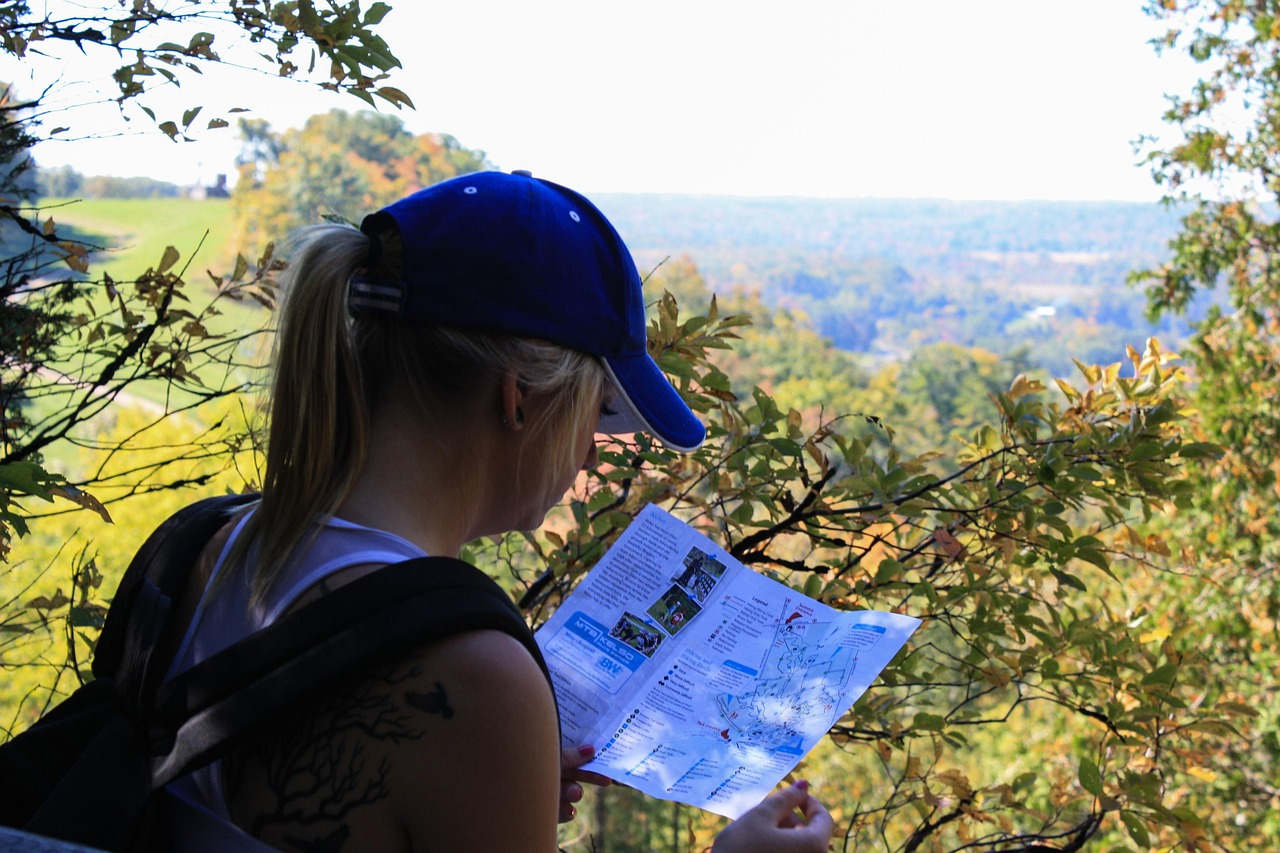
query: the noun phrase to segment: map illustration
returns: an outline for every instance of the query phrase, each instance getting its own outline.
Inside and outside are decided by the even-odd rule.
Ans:
[[[739,694],[721,693],[715,696],[716,705],[727,725],[719,734],[725,740],[745,740],[755,747],[801,751],[804,740],[826,731],[842,711],[841,698],[857,667],[858,651],[832,633],[833,623],[806,619],[795,611],[776,625],[775,636],[758,668],[759,679],[750,684],[751,690]]]

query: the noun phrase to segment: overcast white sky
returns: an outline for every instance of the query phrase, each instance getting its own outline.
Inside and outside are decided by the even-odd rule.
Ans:
[[[874,0],[647,0],[643,3],[602,0],[477,0],[445,3],[393,0],[382,31],[405,67],[390,82],[409,93],[418,109],[399,113],[411,130],[452,132],[466,146],[485,150],[500,169],[522,168],[587,192],[617,191],[849,197],[937,197],[963,199],[1154,199],[1160,196],[1130,144],[1141,134],[1159,132],[1164,93],[1184,90],[1195,77],[1185,61],[1157,58],[1147,42],[1158,29],[1141,11],[1142,0]],[[199,143],[178,144],[132,131],[115,138],[45,144],[36,151],[42,165],[69,163],[86,174],[148,175],[185,184],[233,169],[235,130],[207,132]],[[359,109],[359,101],[251,75],[208,74],[204,85],[184,83],[183,102],[246,107],[278,128],[299,125],[309,114],[335,107]],[[53,74],[53,63],[0,68],[0,76],[34,87],[30,73]],[[91,99],[90,85],[63,89],[70,101]],[[57,69],[65,83],[85,76],[81,66]],[[117,111],[108,107],[99,120],[111,128]]]

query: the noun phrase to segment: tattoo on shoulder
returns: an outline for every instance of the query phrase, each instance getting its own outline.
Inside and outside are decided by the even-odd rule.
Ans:
[[[340,686],[318,704],[296,715],[274,732],[240,748],[223,762],[227,799],[236,823],[254,836],[296,853],[339,853],[350,839],[349,819],[356,810],[385,800],[390,794],[391,753],[396,745],[424,738],[430,716],[447,722],[455,713],[443,683],[426,679],[414,661],[400,661]],[[362,847],[358,838],[351,849]]]
[[[438,714],[445,720],[451,719],[455,713],[448,703],[448,697],[442,684],[436,680],[434,690],[428,694],[423,694],[405,691],[404,700],[411,706],[429,714]]]

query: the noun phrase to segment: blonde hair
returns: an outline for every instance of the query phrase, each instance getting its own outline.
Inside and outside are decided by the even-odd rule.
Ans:
[[[326,223],[301,230],[292,244],[274,347],[267,455],[261,500],[230,558],[242,559],[251,545],[257,548],[252,580],[252,599],[259,601],[318,519],[330,518],[350,492],[364,464],[373,411],[386,394],[404,389],[422,410],[424,430],[495,377],[513,374],[527,393],[548,395],[547,412],[527,428],[552,431],[543,445],[557,449],[553,457],[541,461],[544,472],[575,464],[573,438],[588,420],[596,418],[607,376],[596,357],[549,343],[505,335],[485,334],[348,312],[347,291],[351,276],[363,270],[370,253],[370,237],[350,226]],[[400,255],[395,235],[385,235],[377,273],[394,274]]]

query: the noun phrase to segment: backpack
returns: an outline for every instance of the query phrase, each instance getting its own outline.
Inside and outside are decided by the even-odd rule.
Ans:
[[[94,652],[93,679],[0,749],[0,825],[111,851],[151,853],[168,849],[162,786],[226,754],[229,750],[282,721],[337,681],[353,676],[371,664],[451,634],[478,629],[498,629],[519,639],[547,675],[547,667],[527,625],[507,594],[492,580],[464,561],[442,557],[419,558],[393,564],[341,586],[165,682],[172,655],[157,652],[157,642],[177,627],[174,611],[189,572],[210,538],[256,495],[234,495],[207,499],[186,507],[162,524],[139,549],[121,581]]]

